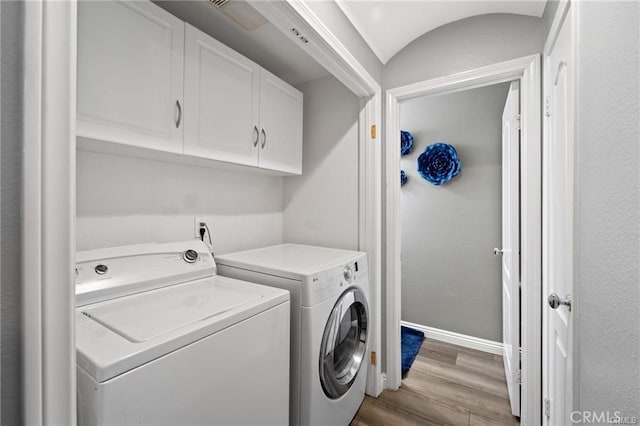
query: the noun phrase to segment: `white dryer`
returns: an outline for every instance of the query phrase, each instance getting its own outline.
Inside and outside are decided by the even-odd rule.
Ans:
[[[220,274],[285,289],[291,291],[291,406],[290,423],[294,425],[347,425],[353,418],[363,400],[366,379],[368,315],[368,274],[366,253],[292,244],[285,244],[216,257]]]
[[[273,387],[289,375],[289,293],[285,291],[215,275],[215,261],[202,242],[194,240],[178,243],[152,244],[77,252],[76,285],[76,323],[78,424],[83,425],[135,424],[140,425],[254,425],[258,424],[281,425],[288,423],[288,386]]]

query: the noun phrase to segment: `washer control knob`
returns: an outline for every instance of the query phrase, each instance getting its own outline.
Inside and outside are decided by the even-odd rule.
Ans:
[[[199,256],[197,251],[196,251],[192,249],[189,249],[184,252],[182,256],[184,261],[188,263],[195,263],[198,259]]]
[[[345,266],[343,273],[343,274],[345,281],[350,282],[352,281],[354,274],[353,269],[349,266]]]
[[[108,271],[108,266],[103,264],[98,264],[94,269],[97,274],[102,275],[106,274]]]

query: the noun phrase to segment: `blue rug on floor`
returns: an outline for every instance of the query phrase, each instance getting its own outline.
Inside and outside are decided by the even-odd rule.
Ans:
[[[401,325],[401,349],[402,371],[403,376],[409,371],[419,351],[424,339],[424,333],[420,331],[407,327]]]

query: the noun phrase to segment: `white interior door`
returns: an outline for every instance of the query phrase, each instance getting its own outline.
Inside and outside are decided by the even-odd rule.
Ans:
[[[520,278],[520,207],[519,203],[520,181],[519,176],[520,134],[520,97],[519,82],[513,82],[510,86],[502,118],[502,287],[503,309],[503,353],[504,365],[512,414],[516,416],[520,416]]]
[[[544,342],[546,353],[545,401],[546,416],[549,425],[563,425],[571,423],[569,414],[572,410],[572,349],[573,333],[570,301],[573,290],[573,151],[574,147],[573,132],[573,100],[572,24],[570,12],[561,24],[557,39],[547,58],[545,73],[546,102],[548,106],[545,113],[547,138],[545,146],[547,175],[543,208],[547,218],[544,234],[547,249],[543,265],[543,272],[546,283],[547,293],[545,298],[554,295],[555,303],[546,304],[546,336]]]

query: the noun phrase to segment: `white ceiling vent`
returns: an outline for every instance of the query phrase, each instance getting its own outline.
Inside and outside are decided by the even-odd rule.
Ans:
[[[245,30],[250,31],[256,30],[268,22],[261,14],[244,0],[210,0],[208,1],[226,16],[238,25]]]
[[[209,2],[218,8],[220,8],[229,2],[231,0],[209,0]]]

